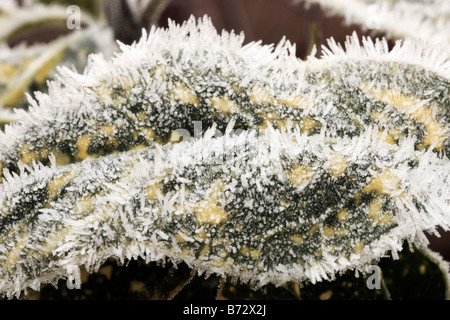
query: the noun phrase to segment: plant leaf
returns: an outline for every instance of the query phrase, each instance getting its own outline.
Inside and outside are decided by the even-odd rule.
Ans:
[[[112,258],[122,261],[140,257],[152,261],[167,258],[174,263],[184,262],[197,272],[235,278],[256,288],[269,284],[315,282],[330,279],[347,270],[362,270],[389,251],[400,251],[404,239],[419,244],[425,240],[423,231],[449,227],[450,160],[448,91],[450,87],[448,57],[409,40],[388,52],[385,42],[366,40],[361,47],[355,35],[344,50],[331,41],[324,58],[300,61],[293,56],[293,46],[284,42],[275,48],[253,44],[242,46],[243,37],[225,33],[219,35],[206,17],[197,23],[193,18],[181,26],[171,24],[168,30],[154,28],[133,46],[122,46],[122,52],[109,61],[93,55],[89,67],[80,75],[62,68],[59,82],[52,83],[49,95],[41,94],[21,123],[9,126],[0,135],[0,161],[4,169],[0,195],[0,292],[10,297],[29,287],[38,288],[42,282],[55,283],[66,276],[69,286],[80,287],[80,266],[92,273],[105,259]]]
[[[365,135],[340,143],[339,152],[347,166],[339,180],[326,165],[335,150],[322,141],[296,133],[281,132],[271,129],[260,137],[248,130],[237,136],[212,137],[213,130],[208,131],[201,140],[120,153],[65,166],[28,168],[17,177],[9,176],[1,186],[0,202],[2,206],[1,230],[2,234],[1,248],[0,288],[8,294],[17,293],[17,285],[37,287],[41,281],[53,282],[62,277],[68,277],[75,287],[80,286],[79,269],[83,264],[88,271],[95,270],[98,262],[111,257],[121,260],[142,257],[152,260],[168,257],[176,262],[184,261],[196,271],[236,277],[257,287],[270,283],[317,281],[330,278],[338,271],[363,267],[390,249],[400,250],[402,239],[421,242],[421,230],[448,223],[447,208],[441,208],[440,192],[448,189],[449,164],[432,153],[417,153],[411,148],[404,149],[380,142],[375,131],[371,138]],[[425,172],[429,182],[415,183]],[[366,172],[369,165],[374,173]],[[443,170],[433,173],[435,167]],[[387,182],[379,181],[381,175]]]

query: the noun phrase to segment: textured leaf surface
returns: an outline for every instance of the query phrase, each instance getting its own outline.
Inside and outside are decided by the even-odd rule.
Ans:
[[[338,146],[343,161],[348,164],[340,177],[336,178],[328,163],[330,154],[337,151],[319,140],[302,135],[269,131],[262,137],[247,132],[233,137],[212,138],[207,136],[195,142],[184,142],[166,146],[163,150],[150,148],[87,160],[76,164],[57,167],[40,167],[16,177],[8,177],[2,186],[2,202],[1,285],[6,292],[14,292],[18,289],[12,279],[24,286],[36,286],[43,281],[54,281],[65,275],[79,287],[79,266],[84,265],[89,272],[106,258],[127,259],[142,256],[154,261],[166,257],[184,261],[195,270],[233,276],[260,286],[270,282],[278,284],[288,281],[319,280],[333,276],[334,272],[362,266],[383,255],[387,249],[399,250],[403,238],[420,242],[420,231],[438,224],[448,224],[447,208],[441,208],[440,192],[448,189],[448,164],[431,152],[426,155],[414,151],[412,146],[390,153],[391,145],[379,142],[376,134],[356,138]],[[416,184],[426,171],[429,181]],[[443,172],[432,172],[439,167]]]
[[[366,40],[362,49],[356,36],[349,40],[346,52],[331,41],[323,59],[310,58],[306,63],[293,56],[293,46],[284,42],[275,48],[253,44],[242,46],[243,37],[225,33],[220,37],[208,20],[198,24],[192,19],[182,27],[173,25],[167,30],[154,28],[149,37],[145,36],[133,47],[123,46],[123,52],[109,62],[95,55],[90,65],[82,75],[63,69],[60,81],[50,84],[50,95],[39,95],[29,114],[23,114],[24,121],[20,124],[8,127],[0,135],[0,167],[17,172],[19,161],[27,164],[34,160],[48,164],[48,156],[53,153],[59,165],[149,145],[154,141],[162,143],[178,140],[180,136],[197,137],[215,122],[222,133],[232,117],[236,118],[236,128],[263,130],[270,122],[276,129],[298,124],[303,132],[312,135],[323,132],[334,137],[358,136],[369,126],[377,126],[386,132],[384,139],[394,145],[409,135],[417,137],[416,146],[420,150],[430,146],[449,155],[450,143],[448,137],[450,113],[448,106],[450,89],[448,56],[410,41],[398,45],[389,52],[386,43]]]
[[[408,40],[388,52],[385,41],[374,43],[366,39],[362,48],[355,37],[348,42],[346,51],[331,42],[323,58],[300,61],[292,55],[293,47],[285,41],[275,48],[253,44],[242,46],[243,37],[225,33],[219,36],[207,18],[197,23],[192,19],[180,27],[172,24],[168,30],[156,29],[134,46],[122,46],[122,52],[109,61],[95,55],[83,75],[62,69],[59,81],[52,83],[49,95],[41,94],[21,122],[8,127],[1,134],[0,164],[4,167],[0,198],[0,291],[8,296],[17,295],[27,287],[38,288],[44,282],[56,284],[59,278],[67,278],[69,286],[80,287],[80,266],[92,273],[109,257],[120,261],[141,257],[149,261],[167,258],[175,263],[183,262],[200,273],[228,276],[249,283],[255,288],[269,284],[280,285],[287,282],[322,281],[348,269],[362,269],[389,251],[398,252],[404,239],[417,244],[425,239],[423,232],[449,226],[450,167],[449,158],[449,58]]]

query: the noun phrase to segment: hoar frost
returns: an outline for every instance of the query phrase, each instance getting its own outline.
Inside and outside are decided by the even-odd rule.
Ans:
[[[0,197],[0,292],[10,297],[29,287],[38,289],[41,283],[56,283],[59,278],[67,278],[71,287],[80,286],[79,268],[83,266],[92,273],[109,257],[120,261],[140,257],[150,261],[168,258],[176,262],[183,261],[199,272],[218,274],[249,282],[255,287],[270,283],[281,284],[288,281],[321,281],[349,269],[360,269],[383,256],[388,250],[399,251],[404,239],[417,244],[426,240],[422,231],[434,231],[437,226],[447,229],[449,222],[449,77],[448,58],[408,40],[388,52],[385,41],[374,42],[366,39],[361,47],[356,36],[348,40],[346,51],[332,42],[321,59],[298,60],[293,54],[295,48],[286,41],[274,48],[253,43],[243,46],[243,36],[225,33],[217,34],[208,18],[196,22],[193,18],[180,26],[171,23],[167,30],[154,28],[133,46],[122,46],[122,52],[109,61],[95,55],[82,75],[61,68],[58,81],[51,83],[49,94],[40,94],[21,122],[8,126],[0,135],[0,165],[3,169]]]

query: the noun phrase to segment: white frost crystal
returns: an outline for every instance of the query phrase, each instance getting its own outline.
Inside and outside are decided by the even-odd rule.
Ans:
[[[360,46],[356,36],[350,39],[345,50],[332,42],[321,59],[311,57],[302,62],[294,56],[294,47],[285,41],[275,48],[254,43],[242,46],[243,37],[227,33],[217,34],[208,18],[196,22],[193,18],[180,26],[172,23],[167,30],[154,28],[133,46],[121,46],[122,52],[109,61],[95,55],[82,75],[63,68],[47,94],[40,94],[20,122],[8,126],[0,134],[0,166],[3,170],[0,198],[0,293],[12,297],[29,287],[38,289],[41,283],[54,283],[61,278],[67,278],[71,288],[80,286],[79,270],[83,265],[91,273],[110,257],[120,261],[140,257],[152,261],[167,257],[175,262],[183,261],[199,272],[214,273],[247,281],[257,287],[268,283],[281,284],[288,281],[321,281],[349,269],[361,270],[390,250],[399,251],[404,240],[419,244],[425,241],[423,232],[450,225],[450,163],[449,159],[450,71],[448,56],[408,40],[389,51],[385,42],[366,40]]]

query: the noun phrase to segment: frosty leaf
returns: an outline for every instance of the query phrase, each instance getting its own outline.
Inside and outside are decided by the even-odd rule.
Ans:
[[[28,287],[35,289],[43,282],[56,283],[59,278],[68,278],[68,287],[80,287],[80,266],[91,272],[109,257],[121,261],[140,257],[153,262],[167,257],[175,263],[183,262],[198,272],[231,277],[256,288],[270,283],[280,285],[286,282],[314,282],[334,278],[335,273],[351,269],[359,269],[384,255],[387,250],[400,251],[403,238],[418,244],[424,240],[423,230],[433,230],[437,225],[448,229],[449,217],[450,163],[431,151],[414,151],[414,140],[405,141],[399,146],[381,142],[377,131],[367,131],[354,138],[340,138],[339,143],[324,142],[333,138],[322,135],[309,137],[300,134],[299,128],[290,133],[270,129],[258,136],[253,130],[232,136],[229,126],[226,135],[214,139],[214,129],[207,131],[202,139],[120,153],[63,166],[26,168],[18,175],[7,175],[0,192],[1,215],[0,226],[0,292],[9,296],[16,295]],[[339,154],[339,175],[335,174],[335,154]]]
[[[56,70],[56,66],[63,65],[73,67],[79,70],[83,70],[87,64],[88,56],[91,53],[102,51],[106,54],[113,48],[113,44],[110,32],[93,27],[82,31],[77,31],[67,36],[62,37],[47,44],[36,45],[31,47],[20,46],[13,48],[9,48],[5,46],[0,47],[0,106],[17,108],[26,106],[27,104],[25,93],[32,94],[34,90],[46,91],[46,82],[54,77]]]
[[[358,24],[365,29],[377,29],[386,33],[389,37],[398,38],[410,38],[427,41],[444,47],[449,48],[450,44],[450,2],[446,0],[348,0],[344,1],[330,0],[294,0],[295,3],[304,2],[310,4],[315,3],[319,4],[332,13],[345,17],[347,23],[351,23]]]
[[[0,5],[0,42],[17,43],[23,40],[25,34],[31,34],[36,31],[36,29],[42,28],[41,30],[48,28],[47,32],[58,30],[66,33],[69,31],[67,27],[67,21],[69,17],[66,6],[33,4],[33,5],[21,7],[16,5],[12,6],[5,2],[6,6]],[[83,27],[94,25],[95,23],[91,16],[86,11],[81,16],[81,23]]]
[[[310,57],[305,63],[294,56],[294,47],[284,40],[275,48],[252,43],[242,46],[243,37],[224,32],[219,36],[207,17],[197,23],[193,18],[180,26],[171,22],[168,29],[154,28],[134,46],[122,46],[122,52],[109,61],[95,55],[82,75],[62,68],[56,82],[51,83],[49,95],[39,94],[29,113],[21,115],[21,123],[6,127],[5,133],[0,133],[0,167],[18,173],[20,162],[27,164],[36,161],[48,164],[50,154],[55,155],[57,164],[65,164],[150,145],[154,142],[162,143],[178,141],[180,136],[197,137],[214,123],[222,134],[231,118],[236,118],[236,128],[262,130],[270,123],[277,129],[298,125],[305,134],[316,135],[324,132],[333,137],[358,136],[370,126],[379,126],[381,138],[394,145],[409,135],[417,137],[416,148],[422,150],[431,147],[442,154],[450,154],[449,125],[450,121],[449,94],[450,86],[448,56],[412,41],[397,44],[390,52],[385,41],[365,39],[362,47],[356,35],[348,39],[346,51],[330,40],[330,49],[324,49],[325,56],[320,59]]]
[[[0,186],[0,293],[9,297],[18,295],[27,288],[39,289],[41,283],[57,284],[59,279],[67,279],[68,288],[81,286],[80,267],[92,273],[106,260],[111,258],[122,262],[141,257],[147,261],[166,259],[175,263],[183,262],[200,274],[214,274],[251,284],[253,288],[290,282],[311,283],[334,278],[337,273],[365,268],[391,250],[395,256],[404,239],[421,245],[425,238],[423,232],[449,226],[450,167],[449,158],[449,57],[408,40],[388,52],[386,42],[366,40],[361,48],[356,36],[349,40],[345,51],[332,42],[321,59],[310,57],[305,63],[294,57],[292,45],[283,42],[275,48],[252,43],[242,47],[243,38],[224,32],[219,36],[207,18],[196,23],[193,18],[181,26],[171,24],[168,30],[154,28],[134,46],[122,46],[122,52],[109,61],[95,55],[82,75],[63,68],[47,94],[40,94],[28,113],[22,112],[22,122],[7,127],[0,135],[0,164],[3,168],[3,182]],[[244,129],[240,135],[234,135],[233,129]]]

